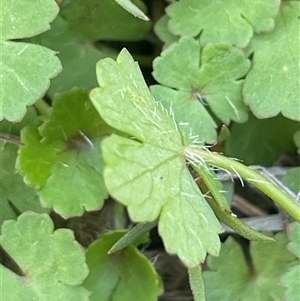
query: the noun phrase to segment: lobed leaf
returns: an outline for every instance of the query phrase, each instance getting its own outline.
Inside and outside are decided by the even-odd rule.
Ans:
[[[164,42],[164,46],[163,47],[164,49],[171,44],[175,42],[177,42],[180,37],[178,36],[173,35],[170,31],[169,26],[168,28],[168,23],[170,19],[167,14],[165,14],[155,23],[154,30],[155,34],[160,38],[160,40]]]
[[[252,267],[247,265],[244,255],[240,246],[232,238],[228,238],[225,243],[223,243],[219,257],[209,257],[208,264],[210,270],[204,272],[204,279],[207,295],[206,294],[207,301],[214,300],[232,300],[232,295],[237,300],[283,300],[284,288],[277,284],[283,274],[291,268],[298,264],[299,261],[289,252],[285,248],[287,240],[284,234],[280,233],[274,236],[276,241],[271,243],[269,242],[251,242],[250,249],[250,254],[252,262]],[[230,277],[228,277],[228,271],[230,271]]]
[[[82,90],[76,90],[57,97],[53,104],[53,111],[49,120],[41,125],[37,124],[26,127],[22,134],[22,140],[25,144],[20,148],[18,167],[27,182],[39,190],[39,194],[43,203],[65,217],[80,215],[86,210],[95,210],[102,206],[107,193],[103,180],[102,170],[103,166],[100,147],[100,142],[104,134],[109,133],[110,129],[103,121],[89,100],[87,92]]]
[[[0,68],[1,72],[0,77],[2,78],[1,82],[0,91],[1,106],[0,121],[4,118],[10,121],[20,121],[24,116],[26,112],[26,107],[34,103],[45,94],[50,84],[50,79],[56,76],[61,70],[61,65],[59,59],[55,56],[55,52],[42,46],[21,42],[16,42],[11,40],[27,38],[34,36],[43,32],[50,28],[49,23],[55,18],[58,13],[58,7],[55,1],[51,0],[39,0],[32,2],[28,2],[13,0],[9,1],[5,0],[1,0],[0,6],[3,12],[1,22],[0,40],[1,56]]]
[[[80,285],[88,274],[88,268],[85,262],[85,255],[81,246],[77,243],[71,230],[61,229],[54,231],[54,227],[50,217],[46,214],[39,214],[31,212],[26,212],[21,215],[17,221],[10,220],[5,222],[2,228],[1,245],[17,263],[23,273],[21,277],[2,265],[0,266],[2,278],[2,295],[3,300],[27,301],[36,300],[79,300],[77,301],[89,300],[89,293],[85,288]]]
[[[249,47],[253,53],[253,60],[252,67],[245,80],[243,91],[245,102],[249,106],[256,117],[261,118],[268,118],[276,116],[280,113],[287,118],[294,120],[300,121],[299,98],[299,73],[300,69],[299,62],[300,57],[299,44],[299,15],[300,5],[299,1],[283,1],[281,7],[280,11],[275,20],[275,29],[269,33],[262,33],[254,35]],[[274,51],[274,49],[280,49],[280,51]]]
[[[280,4],[279,0],[264,1],[260,0],[252,1],[241,1],[237,2],[233,0],[226,1],[194,0],[181,0],[174,3],[167,8],[167,14],[170,18],[168,25],[172,33],[183,36],[193,37],[201,35],[201,45],[205,45],[208,43],[228,43],[241,48],[246,47],[252,37],[254,32],[268,32],[274,28],[274,18],[278,12]]]
[[[47,212],[48,210],[42,207],[38,196],[35,190],[25,184],[21,175],[17,173],[15,167],[19,145],[0,140],[0,170],[1,168],[0,177],[0,202],[1,206],[0,223],[2,226],[3,221],[9,219],[16,219],[19,214],[27,210],[31,210],[40,213]],[[27,113],[21,122],[16,124],[3,120],[0,124],[0,132],[2,133],[14,135],[18,137],[23,126],[34,121],[36,117],[36,113],[33,108],[29,108]]]
[[[184,150],[182,143],[182,137],[173,119],[152,96],[143,79],[138,66],[127,51],[123,50],[119,55],[116,62],[110,59],[104,59],[97,64],[97,76],[100,87],[93,90],[90,95],[94,105],[106,122],[113,127],[125,133],[130,137],[122,137],[118,135],[113,135],[103,141],[102,146],[104,160],[106,164],[104,171],[105,182],[110,194],[120,202],[128,207],[129,216],[136,222],[151,222],[159,217],[159,231],[169,252],[178,254],[187,266],[195,266],[204,260],[206,252],[217,254],[220,243],[218,237],[221,227],[187,170],[185,163]]]
[[[216,125],[211,115],[204,106],[208,105],[215,115],[223,122],[228,124],[232,120],[240,122],[246,121],[247,117],[247,109],[243,102],[242,95],[242,88],[243,80],[240,80],[247,72],[250,66],[250,62],[241,51],[227,44],[208,44],[202,50],[197,41],[191,38],[181,38],[178,43],[174,44],[163,52],[154,62],[154,70],[153,75],[158,82],[165,87],[155,86],[151,88],[154,97],[168,108],[170,107],[174,110],[176,121],[181,122],[183,130],[189,135],[192,133],[208,143],[212,143],[216,142],[217,137],[215,129]]]

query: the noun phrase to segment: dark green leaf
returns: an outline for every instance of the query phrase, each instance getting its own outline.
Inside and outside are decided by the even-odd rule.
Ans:
[[[152,301],[156,301],[158,296],[162,291],[162,285],[160,279],[151,262],[135,247],[131,245],[115,253],[108,255],[109,249],[127,232],[121,231],[115,231],[103,235],[88,248],[87,253],[87,263],[91,272],[84,282],[85,287],[93,292],[90,301],[130,301],[135,300]]]

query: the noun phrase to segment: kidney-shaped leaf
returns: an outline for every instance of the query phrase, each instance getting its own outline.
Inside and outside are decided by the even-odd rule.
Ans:
[[[11,220],[5,222],[2,228],[1,245],[15,261],[23,272],[22,276],[17,275],[5,267],[1,265],[1,273],[2,277],[1,290],[3,300],[25,301],[40,300],[51,300],[78,301],[89,300],[89,293],[85,288],[80,285],[86,277],[88,273],[88,268],[85,262],[85,255],[81,246],[76,242],[72,230],[62,229],[54,231],[54,227],[50,217],[46,214],[39,214],[31,212],[26,212],[21,215],[17,221]]]
[[[138,66],[127,51],[123,49],[116,62],[111,59],[105,59],[100,61],[97,66],[97,75],[100,87],[95,89],[91,93],[91,98],[97,110],[108,124],[128,134],[129,138],[113,135],[102,142],[103,157],[106,164],[104,174],[106,185],[111,195],[120,202],[127,206],[131,218],[137,222],[153,221],[161,215],[159,222],[159,230],[168,250],[172,253],[177,253],[187,266],[195,266],[204,260],[206,252],[217,255],[220,245],[218,234],[221,230],[220,226],[213,213],[191,177],[187,171],[181,134],[174,120],[152,96],[143,79]],[[177,237],[176,243],[172,238]],[[179,224],[182,229],[178,231]]]
[[[13,121],[19,121],[26,114],[26,106],[31,105],[44,95],[50,84],[50,79],[56,76],[61,71],[61,65],[59,59],[55,56],[55,52],[42,46],[27,43],[10,41],[12,40],[32,37],[45,31],[50,28],[49,24],[56,16],[59,10],[55,1],[51,0],[22,1],[12,0],[1,0],[0,5],[2,13],[1,20],[0,42],[1,54],[0,68],[1,72],[0,77],[1,77],[0,96],[1,105],[0,120],[4,118]]]

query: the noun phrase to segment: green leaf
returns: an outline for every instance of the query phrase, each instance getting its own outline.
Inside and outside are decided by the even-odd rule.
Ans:
[[[54,231],[54,226],[49,216],[45,214],[40,215],[32,212],[28,212],[21,215],[17,221],[10,220],[5,222],[2,228],[1,245],[15,261],[19,266],[23,272],[23,276],[18,276],[10,270],[1,265],[2,285],[2,295],[3,300],[27,301],[38,300],[79,300],[77,301],[89,300],[89,293],[85,288],[80,285],[86,277],[88,273],[88,268],[85,262],[85,255],[81,246],[77,243],[71,230],[61,229]]]
[[[104,40],[131,41],[137,41],[143,39],[146,34],[150,29],[152,23],[136,18],[130,14],[114,1],[110,0],[101,0],[100,4],[98,0],[76,0],[69,4],[68,2],[62,4],[61,10],[61,14],[69,23],[72,30],[82,34],[92,41]],[[131,2],[144,12],[146,12],[146,6],[141,0],[135,0]]]
[[[288,228],[288,236],[290,241],[287,246],[288,250],[298,258],[300,259],[300,223],[295,222],[291,224],[290,224]]]
[[[95,210],[101,208],[107,195],[102,173],[103,164],[101,155],[100,142],[105,133],[109,133],[111,129],[105,124],[89,100],[87,92],[82,90],[76,90],[69,93],[63,94],[56,99],[53,104],[53,111],[49,120],[42,125],[32,125],[25,128],[22,134],[22,139],[24,146],[20,149],[18,166],[26,181],[39,190],[39,194],[43,203],[65,217],[80,215],[86,210]]]
[[[300,176],[300,167],[296,167],[289,170],[288,171],[286,175],[282,178],[282,182],[291,190],[297,195],[299,193],[300,189],[300,180],[299,182]]]
[[[158,296],[162,293],[162,285],[160,279],[151,262],[135,247],[131,245],[122,250],[108,256],[109,249],[127,232],[123,231],[115,231],[103,235],[96,241],[88,247],[87,254],[87,263],[90,269],[90,273],[84,282],[84,286],[93,292],[90,298],[91,301],[121,301],[130,301],[135,300],[152,301],[156,301]]]
[[[64,67],[63,71],[54,79],[51,81],[51,85],[47,93],[53,98],[55,93],[62,92],[69,92],[74,86],[89,90],[95,86],[97,82],[94,67],[97,61],[105,57],[116,57],[117,53],[114,51],[100,46],[96,48],[89,40],[80,34],[70,29],[69,25],[62,17],[58,16],[55,21],[51,24],[51,30],[42,34],[39,38],[42,45],[46,46],[58,51],[57,55],[61,61]]]
[[[128,207],[128,211],[131,219],[137,222],[150,222],[156,220],[160,214],[159,225],[159,231],[169,252],[178,254],[185,264],[192,267],[204,260],[206,252],[217,255],[220,244],[218,234],[221,230],[220,225],[193,180],[186,167],[182,138],[175,122],[162,107],[159,103],[154,100],[144,81],[138,66],[127,51],[123,50],[119,55],[116,62],[110,59],[104,59],[97,64],[97,76],[100,87],[93,90],[90,95],[94,105],[106,122],[115,128],[124,132],[133,138],[125,138],[117,135],[113,135],[103,141],[102,147],[104,160],[106,164],[104,172],[105,182],[110,194],[120,202]]]
[[[217,138],[215,122],[205,107],[207,104],[217,117],[227,124],[232,120],[240,122],[246,121],[247,117],[247,110],[242,98],[242,88],[243,80],[239,79],[244,76],[248,70],[250,66],[249,62],[241,51],[229,45],[223,44],[214,45],[210,44],[201,49],[197,41],[191,38],[181,38],[178,43],[174,44],[162,53],[154,62],[154,70],[153,75],[158,82],[165,87],[159,86],[152,87],[151,90],[155,98],[165,106],[174,110],[176,120],[179,124],[183,124],[182,128],[188,134],[198,135],[200,140],[204,140],[209,143],[214,143]]]
[[[250,255],[252,260],[253,268],[248,266],[241,248],[232,238],[228,238],[225,243],[223,243],[219,257],[209,257],[208,264],[210,270],[204,272],[204,279],[206,290],[207,301],[214,300],[233,300],[233,295],[235,300],[251,301],[256,300],[274,300],[279,301],[283,300],[284,288],[277,284],[281,275],[297,264],[297,260],[291,253],[286,250],[287,239],[281,232],[274,237],[277,242],[251,242],[250,249]]]
[[[300,261],[298,261],[298,264],[293,267],[282,276],[280,283],[286,288],[285,293],[285,300],[292,301],[297,301],[300,294],[299,280],[300,278]],[[293,223],[288,226],[288,236],[290,241],[287,246],[288,250],[292,253],[300,260],[300,224],[296,222]]]
[[[171,44],[178,41],[179,37],[172,34],[169,29],[168,27],[168,23],[170,19],[168,16],[168,15],[165,14],[157,21],[154,27],[154,31],[157,36],[164,42],[164,49]]]
[[[133,244],[138,240],[140,239],[153,228],[158,224],[155,220],[154,222],[148,223],[140,223],[136,225],[131,229],[109,249],[108,254],[110,254],[125,248],[126,247],[131,244]]]
[[[241,124],[233,124],[231,128],[231,133],[225,144],[225,154],[228,156],[237,158],[242,160],[246,165],[257,164],[265,166],[270,166],[277,160],[282,153],[291,153],[295,152],[295,146],[293,142],[293,134],[299,127],[299,123],[285,118],[281,115],[267,119],[257,119],[251,113],[248,122]]]
[[[181,0],[174,3],[167,8],[167,13],[170,18],[169,27],[171,32],[179,35],[193,37],[201,35],[201,45],[205,45],[208,43],[218,43],[223,42],[231,44],[241,48],[245,47],[249,42],[254,32],[269,32],[274,26],[274,18],[279,11],[280,0],[262,1],[264,0],[248,1],[239,1],[231,0],[227,1],[193,0]]]
[[[16,172],[15,165],[17,157],[18,147],[17,145],[5,142],[0,140],[0,170],[1,168],[0,177],[0,202],[1,206],[0,223],[1,225],[5,219],[16,219],[19,213],[27,210],[31,210],[40,213],[49,211],[46,209],[41,207],[39,199],[35,190],[25,184],[21,175]],[[0,132],[19,136],[21,128],[36,118],[36,114],[33,108],[29,108],[28,112],[20,123],[14,124],[4,120],[0,124]]]
[[[149,21],[149,18],[134,4],[129,0],[115,0],[118,4],[134,16],[139,18],[145,21]]]
[[[298,152],[300,155],[300,130],[296,132],[293,137],[294,139],[294,141],[296,145],[298,148]]]
[[[281,276],[281,284],[286,287],[285,296],[284,294],[285,299],[283,300],[294,301],[298,301],[299,299],[300,291],[299,287],[300,271],[300,264],[296,265],[289,270],[282,278]]]
[[[254,52],[252,67],[245,80],[243,92],[245,103],[249,105],[253,113],[259,118],[264,118],[276,116],[280,112],[286,117],[291,119],[300,121],[299,100],[299,61],[300,57],[299,44],[299,15],[300,5],[299,1],[283,1],[280,12],[275,20],[275,29],[270,33],[266,33],[256,34],[251,41],[250,49]],[[280,51],[274,51],[274,49],[280,49]]]
[[[13,121],[18,121],[22,119],[26,112],[26,107],[34,103],[45,94],[50,84],[50,79],[56,76],[61,71],[61,65],[59,59],[55,56],[55,52],[42,46],[20,42],[10,41],[34,36],[43,32],[50,28],[49,24],[56,16],[58,12],[58,7],[55,1],[51,0],[40,0],[27,2],[14,0],[8,1],[1,0],[0,4],[3,14],[1,18],[0,44],[1,52],[0,72],[1,82],[0,92],[1,106],[0,121],[4,118]]]

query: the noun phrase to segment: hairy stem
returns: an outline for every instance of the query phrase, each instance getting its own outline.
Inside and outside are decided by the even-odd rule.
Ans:
[[[205,290],[202,273],[201,265],[197,265],[196,267],[190,268],[188,269],[189,279],[190,286],[193,294],[194,298],[195,301],[205,301]]]
[[[195,165],[198,160],[201,165],[203,161],[212,166],[227,170],[228,171],[237,174],[237,176],[244,179],[263,192],[272,199],[297,221],[300,222],[300,206],[282,190],[268,179],[255,170],[252,169],[233,159],[207,150],[199,147],[187,147],[186,151],[188,159]]]

